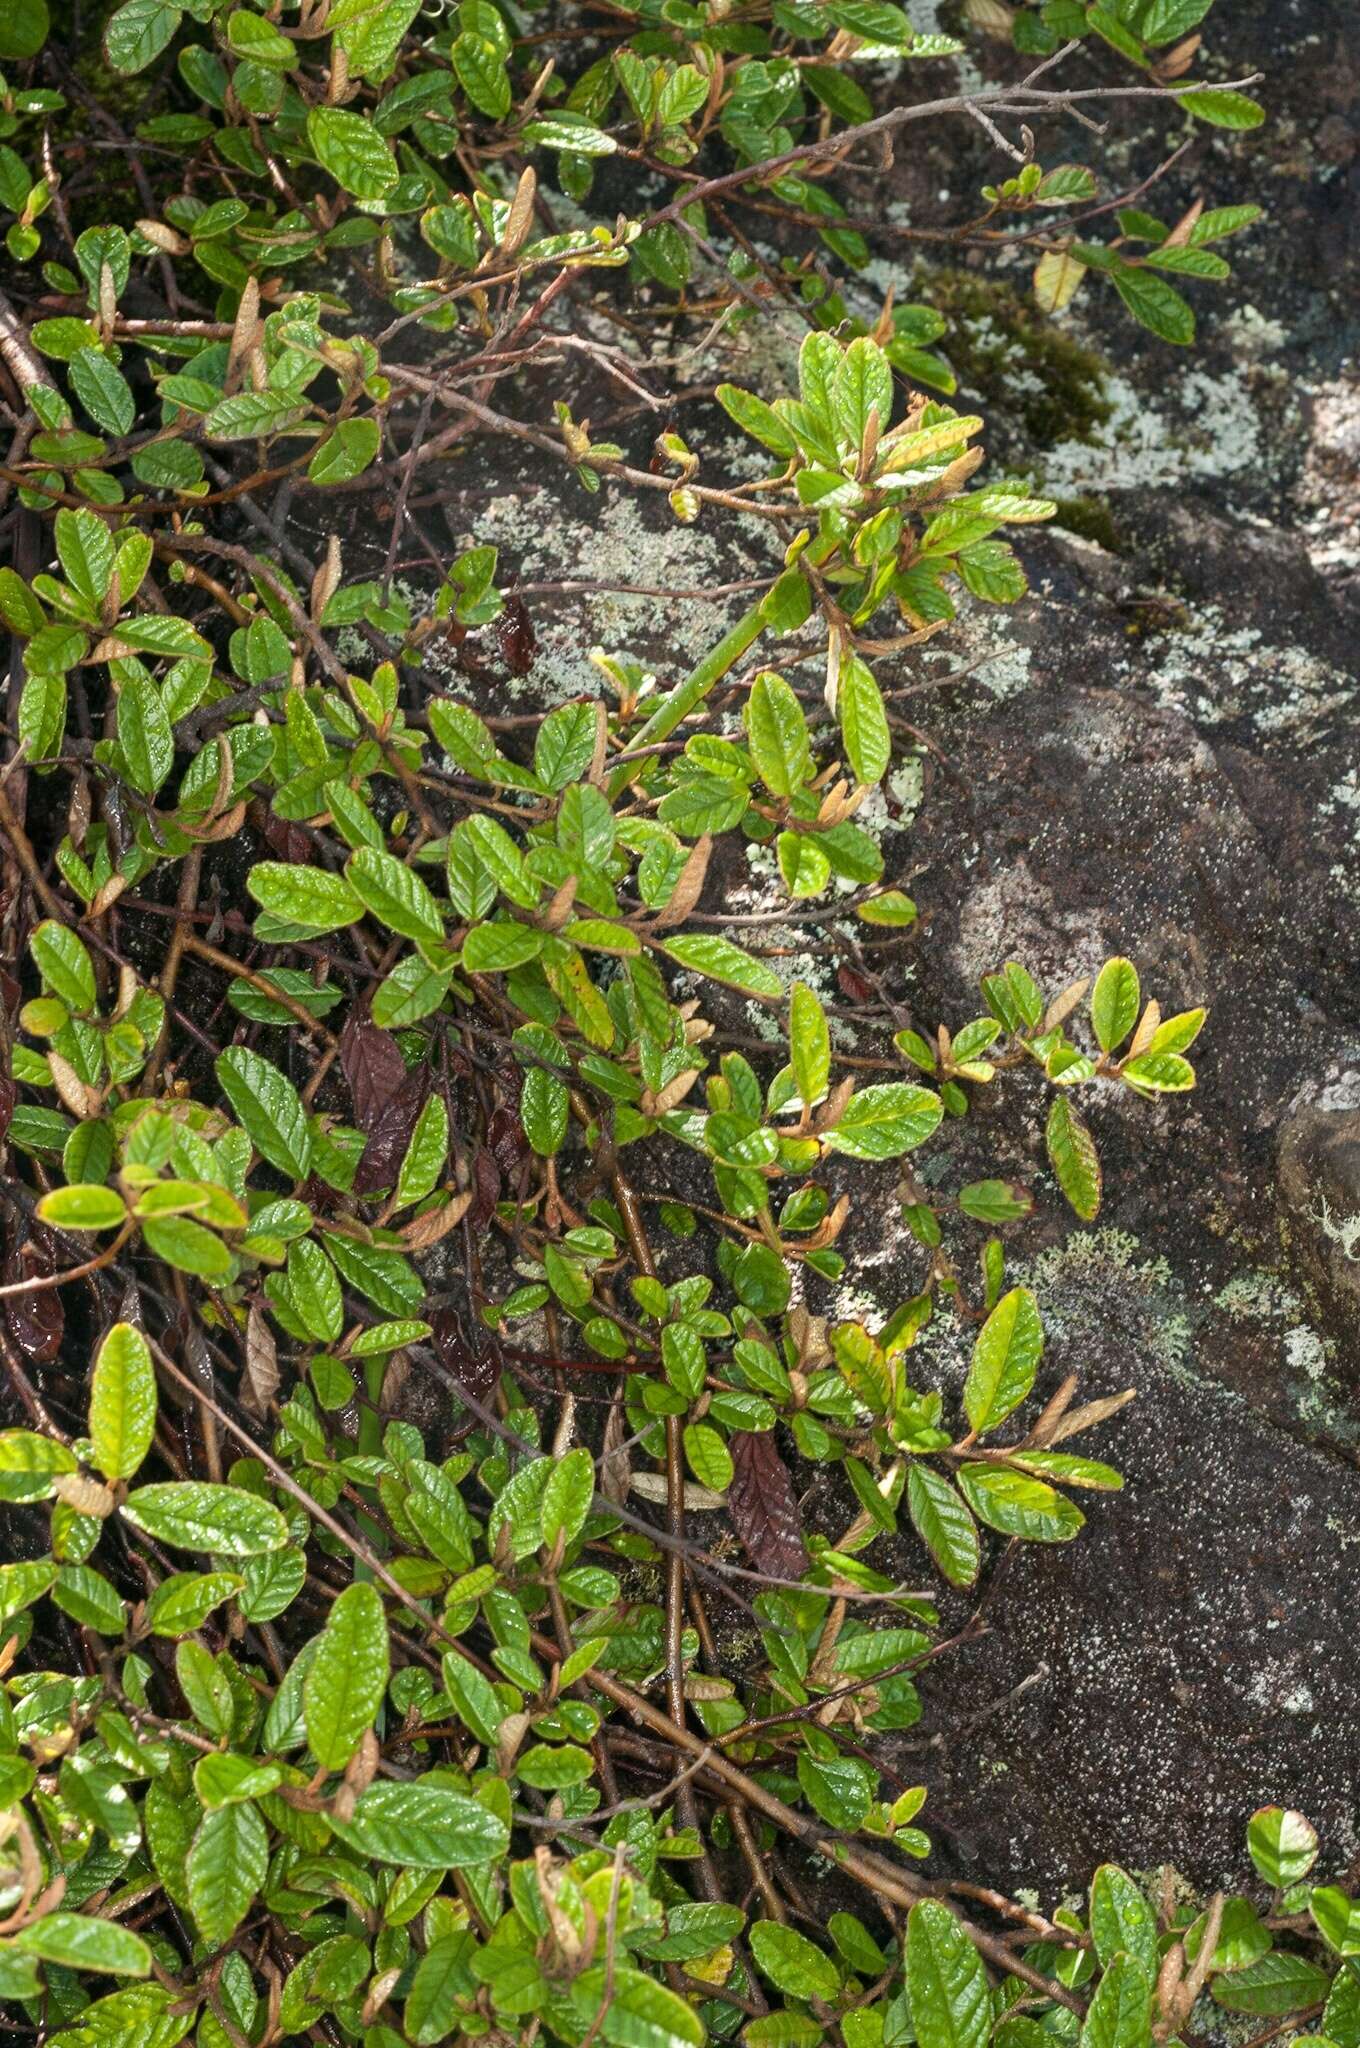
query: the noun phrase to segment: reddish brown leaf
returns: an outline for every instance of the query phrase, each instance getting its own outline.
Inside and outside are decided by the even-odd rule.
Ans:
[[[503,1178],[512,1182],[518,1179],[520,1169],[529,1154],[530,1149],[518,1111],[502,1106],[494,1111],[488,1123],[487,1144]]]
[[[416,1123],[430,1091],[431,1075],[428,1066],[422,1065],[405,1073],[400,1085],[384,1104],[367,1131],[367,1143],[353,1182],[355,1194],[366,1194],[392,1185],[395,1181]]]
[[[478,1148],[473,1160],[474,1201],[468,1213],[468,1223],[473,1230],[478,1229],[488,1221],[500,1196],[502,1181],[500,1170],[492,1153],[486,1146]]]
[[[532,665],[537,646],[536,638],[528,610],[520,596],[512,593],[506,597],[503,609],[496,622],[497,637],[502,655],[513,674],[518,677],[527,674]]]
[[[406,1081],[407,1069],[395,1036],[352,1011],[340,1035],[339,1058],[350,1092],[357,1127],[370,1137],[384,1108]]]
[[[264,836],[272,851],[284,862],[295,865],[310,865],[315,858],[312,838],[300,825],[277,817],[271,810],[265,814],[262,826]]]
[[[480,1326],[468,1327],[459,1312],[449,1303],[434,1312],[432,1317],[433,1343],[439,1357],[460,1387],[483,1407],[490,1402],[500,1381],[502,1366],[499,1350]],[[470,1413],[456,1427],[455,1435],[463,1435],[476,1424],[476,1417]]]
[[[65,1320],[59,1289],[50,1288],[34,1292],[7,1296],[4,1301],[5,1324],[14,1343],[29,1361],[36,1364],[49,1363],[58,1356],[64,1332]],[[4,1280],[8,1284],[49,1276],[53,1269],[51,1260],[42,1256],[30,1245],[23,1256],[12,1256],[4,1266]]]
[[[756,1569],[777,1578],[798,1580],[808,1565],[801,1516],[790,1475],[772,1432],[735,1432],[728,1438],[734,1471],[726,1496],[733,1527]]]

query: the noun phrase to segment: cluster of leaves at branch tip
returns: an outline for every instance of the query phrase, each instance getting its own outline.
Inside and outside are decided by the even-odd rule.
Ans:
[[[1121,1474],[1081,1446],[1131,1395],[1082,1399],[1003,1243],[1041,1201],[1091,1223],[1103,1197],[1097,1131],[1111,1097],[1158,1115],[1191,1086],[1202,1009],[1164,1016],[1126,957],[1055,993],[1013,959],[982,978],[978,1016],[929,1025],[905,1007],[902,962],[921,927],[879,819],[893,771],[922,757],[894,702],[898,675],[964,608],[1025,597],[1014,535],[1054,512],[1026,476],[982,479],[981,418],[961,409],[944,316],[870,284],[874,231],[840,173],[912,119],[970,111],[1009,159],[946,241],[1024,262],[1040,320],[1106,282],[1158,342],[1193,340],[1190,288],[1228,276],[1217,246],[1261,209],[1200,200],[1165,222],[1088,166],[1036,154],[1078,50],[1092,100],[1134,91],[1175,137],[1255,126],[1261,107],[1199,68],[1209,0],[966,0],[964,21],[1035,61],[1019,85],[929,96],[962,40],[919,31],[893,0],[643,1],[598,15],[477,0],[123,0],[102,20],[103,136],[137,188],[64,172],[86,117],[43,0],[0,7],[0,217],[13,274],[0,298],[0,351],[16,420],[0,508],[25,543],[0,570],[0,618],[18,649],[0,801],[8,932],[22,941],[0,993],[7,1408],[0,1451],[0,1997],[54,2048],[277,2048],[294,2041],[782,2048],[1149,2048],[1176,2040],[1202,1990],[1232,2013],[1316,2017],[1324,2043],[1360,2048],[1360,1919],[1346,1883],[1309,1883],[1320,1845],[1304,1817],[1268,1807],[1249,1824],[1250,1887],[1195,1911],[1103,1866],[1083,1914],[991,1899],[1009,1938],[971,1918],[966,1889],[923,1877],[926,1791],[878,1768],[879,1738],[912,1727],[949,1599],[1012,1542],[1067,1543]],[[595,649],[599,683],[525,728],[484,682],[489,649],[526,674],[535,633],[512,565],[478,535],[419,592],[390,576],[414,482],[473,432],[529,445],[572,495],[652,491],[678,524],[745,518],[761,565],[747,608],[686,675],[658,680],[628,649]],[[672,361],[597,341],[624,297],[725,361],[758,361],[774,310],[804,322],[792,390],[720,382],[708,410],[677,403],[648,457],[593,431],[570,382],[516,381],[538,352],[653,379]],[[1047,1175],[956,1183],[947,1137],[989,1089],[1043,1098]],[[900,1306],[883,1320],[835,1314],[851,1205],[895,1199],[906,1231]],[[338,509],[354,497],[394,534],[387,575],[346,581]],[[709,878],[748,858],[772,876],[773,911],[725,921]],[[830,937],[835,984],[787,977],[771,923]],[[970,1352],[958,1410],[930,1380],[941,1329]],[[439,1387],[437,1420],[419,1427],[400,1398],[419,1379]],[[838,1905],[822,1922],[803,1901],[832,1864]],[[326,540],[314,561],[292,536],[300,502]],[[728,419],[761,451],[725,469]],[[884,1568],[908,1546],[925,1589]]]

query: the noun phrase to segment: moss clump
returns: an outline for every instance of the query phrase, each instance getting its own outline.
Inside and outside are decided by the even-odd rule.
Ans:
[[[1111,553],[1122,553],[1123,538],[1107,501],[1088,495],[1056,500],[1055,526],[1078,537],[1096,543]]]
[[[1052,326],[1012,287],[956,269],[932,270],[926,280],[929,298],[949,320],[948,353],[961,382],[1017,421],[1030,444],[1043,449],[1060,441],[1087,440],[1112,414],[1105,388],[1107,366],[1098,352]]]

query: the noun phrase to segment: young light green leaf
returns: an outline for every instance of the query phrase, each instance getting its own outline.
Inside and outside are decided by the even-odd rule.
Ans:
[[[398,182],[399,167],[390,147],[368,119],[359,113],[329,106],[314,107],[307,117],[307,137],[319,163],[345,191],[364,201],[382,201]]]
[[[783,985],[771,969],[732,942],[715,934],[693,933],[682,935],[665,943],[662,949],[677,965],[759,997],[775,1000],[783,995]]]
[[[826,1093],[830,1071],[830,1047],[829,1028],[823,1006],[814,991],[804,983],[795,981],[790,1000],[790,1052],[799,1095],[805,1107],[811,1109]]]
[[[1075,1505],[1044,1482],[1004,1466],[987,1464],[964,1464],[956,1474],[962,1494],[979,1519],[1002,1534],[1040,1542],[1065,1542],[1071,1540],[1084,1524],[1084,1516]]]
[[[365,845],[353,854],[346,867],[346,879],[363,905],[392,931],[411,939],[439,942],[444,936],[444,919],[428,887],[411,869],[386,851]]]
[[[1124,1040],[1137,1022],[1141,996],[1139,978],[1133,962],[1117,956],[1106,961],[1096,979],[1091,998],[1091,1016],[1098,1042],[1104,1052],[1114,1051]]]
[[[270,1503],[236,1486],[191,1481],[154,1484],[134,1490],[120,1511],[134,1526],[173,1547],[233,1557],[246,1557],[281,1548],[287,1542],[287,1527],[280,1512]]]
[[[120,1321],[109,1330],[97,1353],[90,1392],[88,1424],[95,1466],[109,1481],[133,1477],[144,1460],[154,1436],[157,1407],[156,1374],[145,1337],[130,1324]]]
[[[905,1083],[885,1083],[859,1090],[851,1097],[834,1129],[821,1134],[828,1148],[867,1160],[882,1160],[897,1157],[923,1143],[937,1127],[944,1112],[941,1098],[932,1090]]]
[[[1094,1141],[1088,1128],[1066,1095],[1058,1093],[1053,1098],[1046,1124],[1046,1149],[1058,1183],[1075,1213],[1084,1221],[1093,1221],[1099,1210],[1102,1192],[1102,1172]]]
[[[1009,1291],[994,1307],[977,1338],[963,1396],[965,1412],[974,1432],[980,1434],[1000,1423],[1027,1396],[1033,1384],[1043,1345],[1043,1332],[1035,1297],[1029,1289],[1020,1286]]]
[[[913,1524],[945,1578],[954,1586],[967,1587],[975,1583],[980,1563],[980,1543],[972,1514],[948,1478],[918,1459],[909,1466],[907,1486],[908,1509]]]
[[[323,1770],[342,1770],[354,1754],[381,1707],[387,1685],[389,1666],[388,1631],[381,1597],[371,1582],[357,1581],[340,1594],[333,1603],[303,1689],[303,1707],[309,1750]]]
[[[837,708],[847,756],[858,783],[868,785],[879,783],[891,760],[891,736],[880,690],[872,671],[858,655],[850,654],[841,661],[837,694]]]

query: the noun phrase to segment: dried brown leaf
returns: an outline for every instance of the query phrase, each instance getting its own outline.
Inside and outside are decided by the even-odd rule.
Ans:
[[[734,1469],[726,1498],[733,1527],[756,1569],[782,1579],[799,1579],[806,1568],[807,1558],[801,1515],[789,1472],[772,1432],[733,1432],[728,1441]]]

